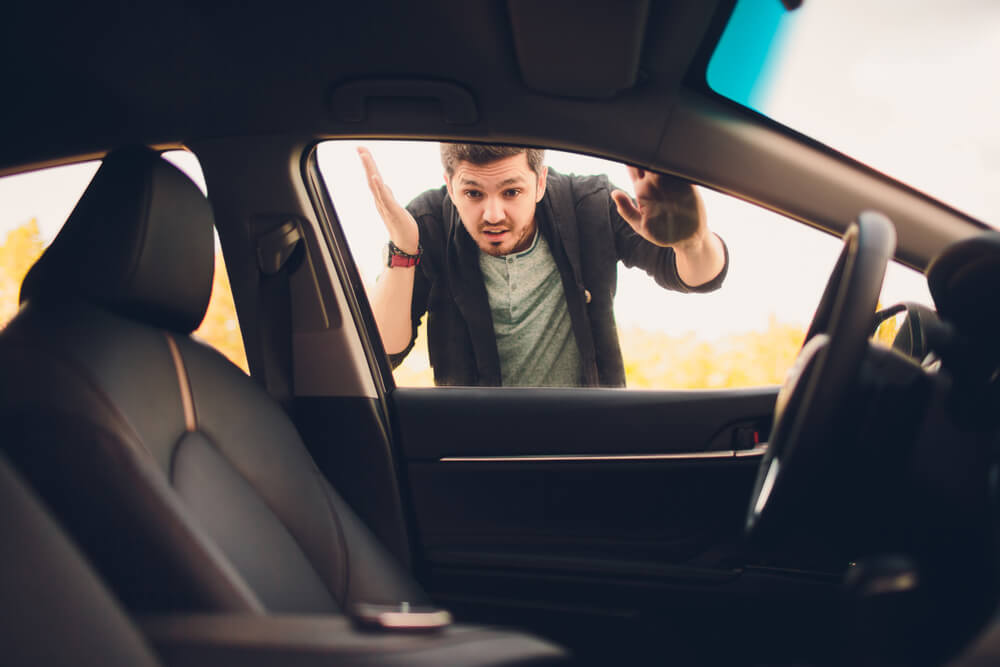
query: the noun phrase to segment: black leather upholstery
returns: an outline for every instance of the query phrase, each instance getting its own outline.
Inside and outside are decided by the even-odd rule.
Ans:
[[[187,337],[203,317],[212,283],[212,210],[197,187],[151,150],[131,149],[109,155],[60,235],[22,285],[22,309],[0,336],[0,398],[11,457],[42,494],[130,608],[145,611],[201,611],[337,613],[355,602],[428,602],[422,590],[377,541],[320,474],[287,416],[258,385],[214,350]]]
[[[3,662],[6,667],[130,665],[136,667],[149,667],[158,664],[146,643],[82,558],[31,492],[10,468],[5,458],[0,454],[0,563],[0,597],[4,602],[0,616]]]
[[[25,278],[21,291],[21,303],[36,297],[59,297],[79,296],[116,312],[179,333],[191,333],[202,320],[211,292],[213,271],[212,214],[207,200],[186,176],[148,149],[139,147],[121,150],[104,162],[54,242]]]

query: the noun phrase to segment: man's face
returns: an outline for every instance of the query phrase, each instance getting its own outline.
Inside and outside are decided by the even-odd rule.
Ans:
[[[499,256],[522,251],[530,247],[535,233],[535,205],[544,195],[547,169],[542,167],[538,175],[529,167],[526,154],[522,153],[479,166],[465,161],[459,163],[450,179],[445,175],[448,191],[465,228],[481,249],[490,255]]]

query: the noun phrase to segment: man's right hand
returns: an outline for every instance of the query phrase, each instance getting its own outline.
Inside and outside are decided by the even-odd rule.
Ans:
[[[419,232],[417,224],[412,215],[402,206],[397,202],[391,190],[382,179],[374,160],[369,150],[364,147],[358,147],[358,151],[377,210],[385,225],[392,241],[400,250],[408,254],[417,254],[419,245]]]

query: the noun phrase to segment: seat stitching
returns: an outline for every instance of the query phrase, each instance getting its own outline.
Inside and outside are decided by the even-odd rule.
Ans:
[[[341,607],[345,607],[349,595],[350,579],[349,575],[350,567],[350,560],[347,545],[346,534],[343,528],[340,517],[333,505],[330,498],[331,488],[325,478],[316,466],[314,461],[312,461],[312,466],[314,474],[317,478],[323,490],[326,503],[332,517],[335,529],[339,537],[339,542],[342,554],[342,562],[343,562],[341,587],[342,587]]]
[[[180,349],[174,339],[168,333],[164,332],[170,346],[181,386],[182,398],[190,401],[191,421],[188,430],[200,434],[230,466],[257,494],[263,504],[268,508],[300,550],[321,581],[325,579],[295,533],[282,516],[271,504],[264,494],[260,493],[252,482],[240,469],[209,434],[198,428],[192,389]],[[334,527],[339,539],[344,567],[340,585],[342,592],[339,600],[336,591],[329,591],[334,597],[336,602],[343,608],[348,595],[350,566],[346,542],[346,535],[339,516],[332,504],[329,496],[330,490],[326,481],[310,456],[308,456],[312,470],[320,485],[324,499],[333,518]],[[185,403],[185,416],[187,420],[188,407]]]
[[[119,460],[132,467],[132,471],[142,476],[154,487],[169,480],[160,470],[155,457],[147,447],[130,421],[117,407],[86,367],[71,357],[30,342],[22,338],[12,336],[7,339],[8,350],[22,349],[45,352],[48,358],[64,365],[68,371],[88,387],[123,430],[126,437],[119,439],[116,434],[94,421],[87,420],[96,431],[106,433],[113,439],[123,441],[135,458],[128,456]],[[239,597],[252,613],[264,613],[264,606],[214,542],[193,525],[187,511],[178,503],[179,499],[172,485],[167,483],[171,493],[159,495],[168,511],[190,534],[196,549],[203,555],[214,562],[223,572],[223,578],[231,593]],[[35,407],[24,410],[25,414],[33,413],[44,414]],[[86,415],[64,412],[69,416],[86,419]]]
[[[188,373],[175,340],[168,332],[163,332],[168,345],[177,375],[180,396],[185,418],[186,431],[191,432],[197,431],[197,418]]]

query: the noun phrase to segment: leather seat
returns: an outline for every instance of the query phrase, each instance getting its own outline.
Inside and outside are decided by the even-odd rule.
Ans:
[[[2,614],[3,664],[9,667],[59,666],[76,667],[118,665],[153,667],[158,664],[146,642],[31,491],[10,467],[5,457],[0,453],[0,563],[0,600],[4,601]]]
[[[214,350],[190,338],[206,310],[213,278],[213,219],[209,202],[188,178],[148,148],[128,148],[109,154],[55,241],[30,271],[21,289],[22,309],[0,336],[0,396],[10,457],[42,495],[129,609],[147,612],[342,613],[356,603],[429,603],[426,594],[372,535],[319,472],[286,414],[258,385]],[[530,636],[507,633],[524,640],[520,656],[507,650],[506,664],[561,656],[560,649]],[[460,643],[476,642],[476,633],[465,630]]]

